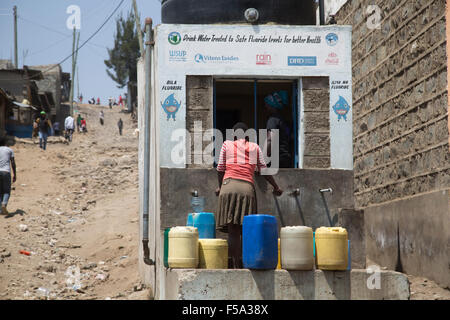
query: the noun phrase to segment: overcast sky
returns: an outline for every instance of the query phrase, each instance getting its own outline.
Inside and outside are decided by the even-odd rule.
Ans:
[[[104,22],[122,0],[22,0],[18,1],[8,0],[0,0],[0,59],[14,59],[14,48],[13,5],[17,5],[18,19],[18,51],[19,69],[24,65],[38,65],[58,63],[71,54],[72,48],[73,31],[67,28],[66,23],[71,14],[66,12],[69,6],[74,5],[80,7],[81,26],[80,45],[92,35]],[[107,75],[104,60],[108,58],[107,48],[113,48],[116,19],[122,12],[125,17],[132,8],[132,0],[125,0],[117,12],[99,32],[79,51],[78,62],[79,80],[75,84],[79,81],[79,92],[83,94],[84,101],[93,97],[99,97],[104,104],[109,96],[117,97],[126,92],[126,88],[121,89],[117,88],[116,83]],[[154,25],[161,24],[160,0],[137,0],[138,9],[140,13],[142,27],[146,17],[152,17]],[[72,62],[71,58],[61,65],[64,72],[71,72]],[[75,97],[78,91],[75,86]]]

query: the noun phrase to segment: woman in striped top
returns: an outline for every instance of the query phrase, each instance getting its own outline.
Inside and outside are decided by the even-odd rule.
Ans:
[[[239,139],[235,138],[234,141],[225,141],[222,146],[217,168],[219,187],[215,192],[219,196],[219,200],[216,221],[216,226],[218,230],[228,233],[229,254],[232,264],[231,268],[242,268],[241,237],[243,220],[245,215],[257,213],[257,202],[254,184],[254,175],[255,171],[259,171],[266,166],[261,149],[257,144],[249,141],[248,136],[244,139]],[[274,194],[278,196],[283,192],[278,186],[273,177],[268,175],[263,176],[274,188]],[[233,128],[234,131],[241,129],[245,132],[249,128],[243,123],[237,123]]]

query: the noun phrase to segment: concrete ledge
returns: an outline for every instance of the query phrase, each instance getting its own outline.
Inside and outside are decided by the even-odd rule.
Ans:
[[[408,300],[410,296],[409,283],[405,275],[397,272],[379,270],[379,288],[369,289],[367,283],[376,285],[376,281],[371,281],[374,277],[374,273],[370,274],[364,269],[348,271],[324,271],[320,270],[308,271],[296,271],[276,270],[260,271],[244,269],[224,270],[182,269],[166,269],[166,291],[165,299],[170,300],[386,300]]]

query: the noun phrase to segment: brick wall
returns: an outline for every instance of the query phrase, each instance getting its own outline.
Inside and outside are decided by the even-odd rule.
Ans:
[[[445,0],[349,0],[337,14],[338,24],[353,25],[352,50],[353,92],[355,200],[357,207],[365,207],[428,192],[450,188],[450,166],[447,99],[447,74]],[[367,7],[374,4],[380,8],[381,29],[369,29],[375,13],[366,14]]]
[[[329,110],[329,81],[327,77],[302,77],[302,87],[304,110],[304,163],[303,168],[330,168],[330,133]]]
[[[205,131],[213,128],[213,78],[210,76],[187,76],[186,81],[187,98],[186,109],[186,128],[191,134],[190,145],[187,146],[187,150],[191,150],[191,155],[190,164],[187,165],[188,168],[209,168],[213,165],[203,160],[201,151],[197,152],[194,149],[194,141],[197,139],[202,142],[202,151],[211,143],[212,139],[208,141],[204,141],[201,139],[206,138]],[[194,128],[195,124],[201,122],[201,128],[196,128],[195,132],[202,132],[194,134]]]

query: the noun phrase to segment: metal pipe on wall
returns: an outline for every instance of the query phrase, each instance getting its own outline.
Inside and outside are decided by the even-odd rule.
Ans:
[[[325,7],[324,0],[319,0],[319,13],[320,21],[320,25],[325,25]]]
[[[149,226],[149,181],[150,165],[149,161],[150,155],[150,108],[151,104],[150,99],[150,90],[151,68],[151,46],[153,45],[152,36],[152,18],[146,18],[145,23],[146,42],[145,43],[146,48],[145,57],[145,101],[144,124],[144,184],[143,223],[143,235],[142,239],[144,255],[144,262],[148,265],[155,265],[155,261],[151,259],[148,245],[149,241],[149,234],[148,230]]]

